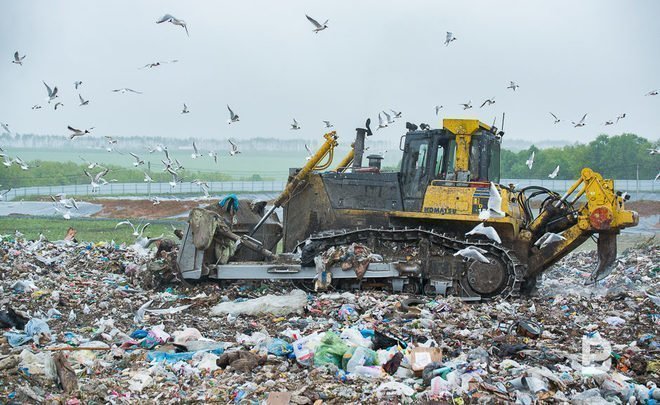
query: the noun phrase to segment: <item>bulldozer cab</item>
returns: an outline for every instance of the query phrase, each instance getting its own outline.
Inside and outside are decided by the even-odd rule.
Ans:
[[[444,120],[442,129],[410,131],[401,138],[403,155],[400,170],[404,207],[405,211],[418,211],[421,207],[428,186],[432,184],[442,186],[468,186],[470,182],[483,183],[500,181],[500,138],[494,129],[476,120]]]

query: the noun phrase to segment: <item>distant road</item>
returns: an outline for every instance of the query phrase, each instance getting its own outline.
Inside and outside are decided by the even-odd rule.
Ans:
[[[158,196],[166,197],[181,194],[202,195],[200,187],[192,183],[180,183],[173,189],[166,183],[111,183],[102,187],[98,193],[93,193],[89,184],[81,185],[47,186],[25,187],[13,189],[5,196],[7,201],[19,199],[29,196],[46,196],[61,193],[71,196],[119,196],[123,195]],[[251,194],[278,193],[284,189],[286,181],[224,181],[224,182],[209,182],[210,194],[216,196],[229,193]],[[617,180],[614,189],[628,192],[636,199],[651,198],[650,194],[660,191],[660,183],[652,180]],[[532,185],[541,186],[557,192],[564,192],[573,184],[574,180],[528,179],[502,179],[501,184],[515,184],[517,188],[521,188]]]

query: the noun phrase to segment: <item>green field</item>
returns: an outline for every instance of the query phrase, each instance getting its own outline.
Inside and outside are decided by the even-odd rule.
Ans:
[[[24,234],[26,239],[37,240],[41,232],[50,241],[63,240],[70,226],[77,230],[76,238],[78,241],[93,242],[109,241],[113,240],[118,243],[132,243],[136,240],[132,235],[132,230],[130,226],[122,226],[116,229],[114,228],[120,220],[90,219],[77,219],[65,220],[61,218],[7,217],[0,217],[0,227],[2,235],[8,235],[13,237],[15,229]],[[181,227],[182,222],[159,220],[157,221],[149,221],[150,225],[145,233],[150,237],[157,237],[162,234],[167,238],[177,239],[172,232],[171,224]],[[140,220],[133,220],[136,225]]]
[[[306,162],[307,152],[258,152],[254,151],[242,153],[232,157],[227,154],[219,155],[217,164],[208,155],[195,159],[191,159],[191,151],[175,150],[170,152],[170,156],[179,160],[186,170],[203,173],[222,173],[236,180],[247,179],[254,175],[258,175],[265,180],[286,180],[289,168],[294,167],[302,167]],[[9,148],[8,153],[12,156],[18,156],[25,161],[43,161],[72,162],[76,164],[83,164],[82,157],[91,162],[128,168],[133,168],[134,158],[128,154],[122,155],[116,152],[108,152],[104,150],[65,150],[57,149],[49,150],[38,148]],[[164,159],[164,153],[155,152],[151,154],[145,151],[140,155],[146,164],[138,168],[146,171],[150,162],[152,172],[160,172],[164,168],[160,159]],[[335,163],[339,162],[348,150],[337,150],[335,156]]]

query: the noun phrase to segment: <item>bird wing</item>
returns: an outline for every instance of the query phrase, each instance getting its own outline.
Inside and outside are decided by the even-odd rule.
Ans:
[[[198,153],[199,155],[198,150],[194,141],[193,140],[193,145],[194,151],[197,156]]]
[[[76,133],[82,132],[81,130],[74,128],[70,126],[67,126],[67,128],[71,131],[75,132]]]
[[[134,152],[130,152],[128,153],[136,159],[136,160],[140,160],[139,156],[133,153]]]
[[[294,127],[298,127],[299,126],[298,123],[294,117],[293,119],[293,123]]]
[[[480,107],[481,108],[487,104],[489,100],[487,100],[483,102]]]
[[[317,22],[316,20],[311,17],[307,15],[306,14],[306,18],[317,28],[322,28],[322,25]]]
[[[312,155],[312,151],[310,149],[307,144],[304,144],[304,146],[307,151],[310,155]]]
[[[143,93],[139,91],[138,91],[128,88],[126,88],[126,90],[134,93],[141,94]]]
[[[558,120],[557,116],[551,112],[550,113],[556,121],[557,120]]]
[[[234,150],[238,147],[235,146],[237,145],[235,144],[230,140],[227,141],[231,144],[231,145]]]
[[[385,115],[387,121],[389,122],[391,120],[391,116],[384,111],[383,110],[383,114]]]
[[[488,209],[500,214],[503,214],[501,207],[502,203],[502,199],[501,195],[499,191],[495,186],[493,182],[491,182],[490,185],[488,202],[487,205]]]
[[[19,62],[20,60],[18,51],[17,50],[14,54],[14,57],[15,61]]]
[[[230,119],[233,119],[235,115],[233,111],[229,106],[228,104],[227,106],[228,110],[230,113]]]
[[[155,22],[158,24],[169,21],[173,19],[175,19],[172,15],[168,14],[166,14],[157,21]]]
[[[81,95],[79,95],[80,102],[83,103],[84,103],[85,100],[83,99]]]
[[[587,113],[585,113],[581,120],[580,119],[579,123],[584,123],[585,119],[586,119]]]
[[[171,162],[171,160],[169,156],[168,150],[167,149],[163,149],[164,152],[167,160]]]
[[[185,102],[183,105],[184,106],[184,110],[187,110],[187,106]]]
[[[84,170],[85,175],[86,175],[91,179],[93,179],[93,176],[86,170]]]
[[[451,32],[447,32],[446,35],[446,42],[449,42],[451,39],[453,35],[453,33]]]
[[[42,81],[45,86],[47,89],[48,95],[51,96],[53,95],[53,91],[52,90],[45,82],[46,81]]]
[[[189,37],[189,32],[187,26],[187,24],[183,23],[182,25],[184,28],[188,37]]]
[[[379,126],[382,126],[383,124],[383,120],[381,115],[379,112],[378,116],[379,122]]]
[[[109,169],[105,168],[107,169],[105,169],[97,174],[95,177],[95,181],[99,181],[100,177],[101,178],[109,172]]]

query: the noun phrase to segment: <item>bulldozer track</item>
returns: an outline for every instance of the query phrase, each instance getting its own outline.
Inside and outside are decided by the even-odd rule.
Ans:
[[[296,249],[301,248],[304,253],[311,254],[315,256],[333,246],[345,245],[357,242],[364,243],[374,239],[381,241],[400,243],[417,243],[426,238],[433,246],[438,246],[453,254],[459,250],[472,245],[486,250],[490,255],[494,256],[506,266],[506,280],[504,285],[496,296],[504,298],[519,297],[525,272],[525,267],[518,259],[512,250],[494,242],[482,240],[467,240],[445,233],[439,233],[431,229],[415,228],[359,228],[352,230],[347,229],[332,231],[326,231],[312,235],[305,241],[297,245]],[[475,292],[467,285],[460,283],[460,287],[465,296],[480,296]]]

